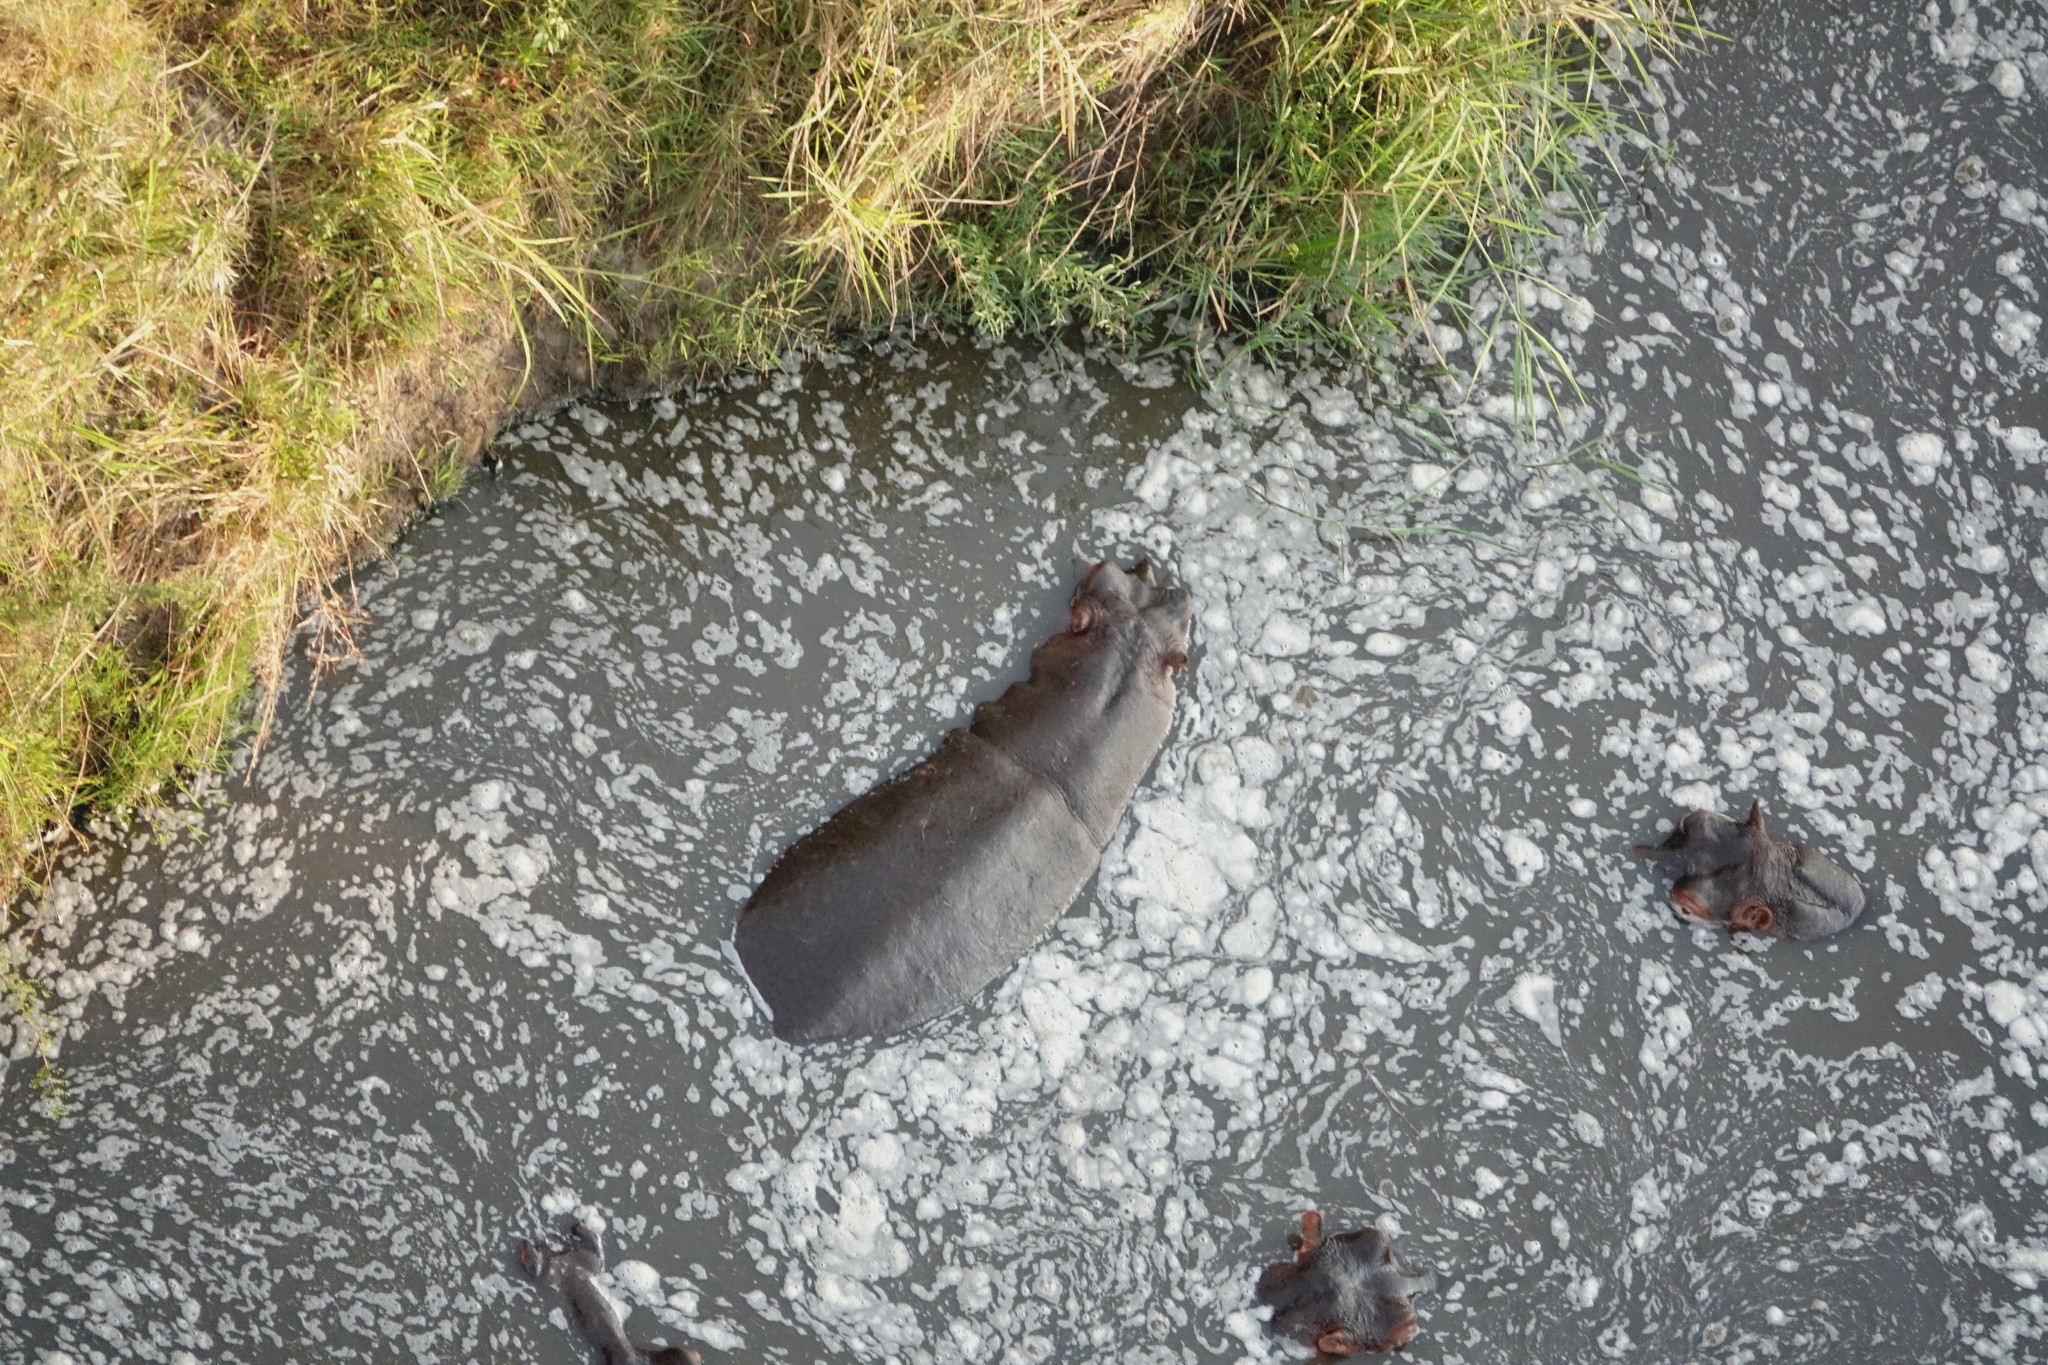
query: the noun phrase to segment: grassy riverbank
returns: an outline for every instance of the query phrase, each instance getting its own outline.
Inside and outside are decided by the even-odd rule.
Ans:
[[[759,364],[834,329],[943,314],[1001,332],[1077,319],[1139,337],[1170,312],[1243,333],[1369,345],[1515,258],[1537,199],[1570,172],[1569,138],[1605,117],[1589,82],[1670,35],[1671,0],[1375,0],[1307,5],[1063,0],[455,0],[400,6],[376,0],[0,0],[0,906],[61,847],[82,815],[142,803],[216,755],[233,725],[260,722],[286,634],[311,611],[345,652],[347,607],[326,584],[456,475],[508,404],[582,382],[594,365],[658,377]]]

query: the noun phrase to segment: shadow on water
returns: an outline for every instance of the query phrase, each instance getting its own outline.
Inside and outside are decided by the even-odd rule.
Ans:
[[[1058,345],[894,344],[655,403],[588,403],[506,433],[498,465],[412,534],[364,588],[363,658],[317,680],[302,659],[255,770],[199,801],[188,834],[106,839],[54,886],[42,937],[64,1004],[71,1111],[52,1120],[13,1084],[0,1104],[0,1341],[10,1359],[171,1361],[581,1359],[513,1266],[513,1244],[577,1213],[605,1219],[632,1332],[698,1341],[714,1360],[1279,1360],[1248,1311],[1251,1282],[1306,1205],[1397,1230],[1404,1261],[1439,1268],[1415,1361],[2027,1359],[2039,1354],[2048,1256],[2048,974],[2040,925],[2048,866],[2040,293],[2048,272],[2041,17],[1795,5],[1711,16],[1738,37],[1665,78],[1671,156],[1619,186],[1600,232],[1560,238],[1550,287],[1526,298],[1585,375],[1586,404],[1548,414],[1532,447],[1487,384],[1404,416],[1344,368],[1234,366],[1205,394],[1168,369]],[[1024,962],[969,1006],[902,1039],[797,1052],[772,1041],[728,945],[736,907],[782,847],[1019,676],[1085,563],[1111,549],[1157,556],[1198,598],[1195,650],[1174,732],[1089,890]],[[1695,802],[1738,812],[1756,794],[1780,830],[1839,854],[1872,895],[1862,924],[1820,946],[1756,946],[1679,924],[1628,847]],[[1472,532],[1391,543],[1347,531],[1424,489],[1410,516]]]

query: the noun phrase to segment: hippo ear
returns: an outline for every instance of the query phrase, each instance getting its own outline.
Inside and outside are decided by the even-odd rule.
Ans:
[[[1151,586],[1157,586],[1156,574],[1152,563],[1149,557],[1141,557],[1132,567],[1130,571],[1132,576]]]
[[[1092,626],[1096,618],[1096,609],[1090,601],[1082,600],[1073,604],[1070,614],[1069,632],[1075,634],[1083,634]]]
[[[1300,1232],[1290,1238],[1300,1260],[1304,1262],[1313,1257],[1322,1246],[1322,1216],[1318,1210],[1311,1209],[1303,1212],[1300,1218]]]
[[[1177,675],[1184,670],[1189,661],[1188,656],[1184,651],[1176,649],[1167,652],[1163,657],[1163,663],[1167,672]]]
[[[1761,900],[1751,898],[1737,904],[1731,912],[1729,922],[1732,929],[1751,932],[1768,933],[1772,931],[1776,917],[1770,906]]]
[[[1357,1333],[1348,1327],[1332,1326],[1320,1331],[1315,1341],[1316,1349],[1328,1355],[1340,1357],[1351,1357],[1376,1349],[1361,1339]]]

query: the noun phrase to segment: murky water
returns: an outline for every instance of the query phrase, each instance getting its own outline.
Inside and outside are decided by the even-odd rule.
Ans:
[[[508,436],[502,460],[365,582],[361,658],[316,681],[302,659],[261,762],[183,816],[189,831],[108,842],[57,885],[39,943],[64,997],[67,1116],[41,1113],[13,1064],[0,1108],[0,1355],[57,1361],[582,1360],[516,1273],[511,1245],[577,1211],[606,1220],[632,1330],[706,1345],[713,1361],[1279,1360],[1248,1310],[1250,1284],[1304,1206],[1397,1228],[1405,1258],[1444,1270],[1411,1358],[1436,1362],[2024,1360],[2048,1356],[2048,1111],[2037,1082],[2048,1061],[2048,581],[2041,289],[2048,281],[2048,12],[1802,4],[1710,16],[1737,39],[1673,76],[1658,132],[1675,150],[1620,179],[1603,232],[1559,244],[1555,286],[1525,295],[1587,384],[1521,442],[1501,365],[1470,391],[1389,406],[1346,369],[1232,367],[1208,394],[1177,384],[1174,367],[1070,350],[904,344],[664,403],[586,405]],[[1198,596],[1196,645],[1173,735],[1089,891],[1037,949],[973,1004],[899,1041],[795,1051],[772,1041],[727,942],[736,907],[781,847],[1017,677],[1084,563],[1113,548],[1150,551]],[[1627,848],[1692,803],[1738,812],[1751,798],[1859,871],[1873,902],[1857,929],[1818,948],[1754,945],[1679,924]],[[1445,527],[1393,542],[1356,526]]]

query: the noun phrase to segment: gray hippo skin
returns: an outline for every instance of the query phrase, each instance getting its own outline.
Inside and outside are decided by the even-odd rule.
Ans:
[[[1410,1296],[1435,1288],[1435,1274],[1407,1275],[1400,1267],[1386,1238],[1372,1226],[1324,1239],[1320,1213],[1313,1210],[1303,1213],[1295,1260],[1270,1264],[1261,1275],[1255,1291],[1256,1302],[1273,1308],[1267,1331],[1317,1350],[1319,1360],[1393,1351],[1410,1343],[1419,1327]]]
[[[1169,729],[1193,608],[1185,590],[1161,588],[1144,560],[1127,573],[1106,560],[1091,568],[1073,595],[1069,627],[1033,651],[1029,678],[976,709],[968,728],[950,731],[930,758],[864,794],[788,849],[741,912],[734,940],[747,971],[772,1012],[775,1034],[794,1043],[898,1032],[963,1002],[1017,959],[1080,893]]]
[[[1670,898],[1685,915],[1732,929],[1806,941],[1837,933],[1853,924],[1864,908],[1864,893],[1856,879],[1808,845],[1783,843],[1768,838],[1759,802],[1754,803],[1746,821],[1740,824],[1711,811],[1696,809],[1685,815],[1664,845],[1637,845],[1636,854],[1657,862],[1677,879]]]
[[[569,1228],[567,1247],[548,1249],[522,1239],[518,1249],[518,1261],[527,1274],[560,1302],[571,1326],[596,1350],[602,1365],[701,1365],[700,1353],[687,1347],[665,1346],[638,1348],[626,1336],[617,1310],[596,1285],[593,1278],[603,1270],[604,1254],[598,1234],[578,1221]]]

